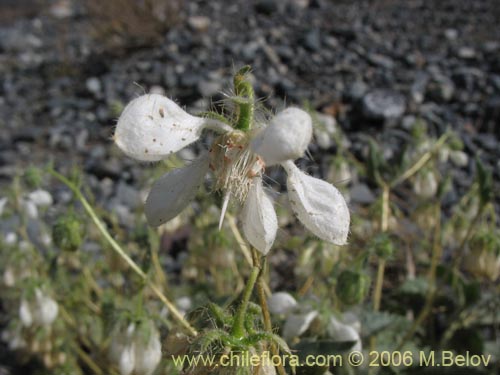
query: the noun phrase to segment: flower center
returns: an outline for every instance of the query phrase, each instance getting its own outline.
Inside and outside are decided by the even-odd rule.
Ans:
[[[248,134],[237,130],[217,137],[209,151],[210,157],[210,168],[216,177],[215,190],[222,191],[225,193],[237,198],[240,202],[244,202],[251,186],[253,178],[262,174],[265,167],[263,160],[259,156],[252,152],[249,146],[249,138]]]

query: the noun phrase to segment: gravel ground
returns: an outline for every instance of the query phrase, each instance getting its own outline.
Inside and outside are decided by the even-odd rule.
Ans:
[[[115,193],[121,185],[131,186],[143,173],[141,166],[122,156],[110,141],[119,106],[145,91],[164,92],[192,110],[206,108],[208,97],[221,98],[220,91],[226,89],[235,68],[248,63],[253,69],[257,94],[271,107],[309,102],[313,108],[335,117],[349,138],[351,151],[363,161],[366,156],[366,134],[374,135],[393,155],[401,146],[401,140],[408,135],[416,117],[428,121],[430,134],[439,135],[449,126],[458,132],[469,156],[479,155],[493,171],[497,189],[500,173],[499,121],[500,117],[500,8],[495,0],[462,1],[396,0],[349,1],[303,0],[224,1],[185,1],[177,24],[159,38],[155,45],[113,49],[100,39],[93,39],[92,20],[82,3],[61,0],[33,8],[33,1],[24,0],[19,2],[5,2],[3,13],[11,15],[0,27],[0,184],[6,186],[20,169],[30,163],[42,164],[50,160],[63,169],[76,162],[83,166],[93,187],[112,180]],[[470,183],[474,172],[473,157],[454,172],[454,196],[459,197]]]

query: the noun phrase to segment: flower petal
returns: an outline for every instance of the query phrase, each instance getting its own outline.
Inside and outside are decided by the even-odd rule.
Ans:
[[[242,226],[244,235],[249,242],[253,246],[264,255],[268,253],[275,239],[278,226],[277,217],[271,199],[264,193],[262,185],[262,180],[259,176],[254,179],[243,208],[242,217],[243,222]]]
[[[274,117],[269,125],[255,136],[251,144],[253,151],[261,156],[264,160],[267,166],[281,163],[287,160],[294,160],[302,156],[311,140],[312,134],[312,120],[308,113],[298,108],[290,107],[279,113]]]
[[[311,311],[306,313],[300,314],[295,314],[289,315],[287,319],[283,328],[283,338],[288,341],[293,338],[302,335],[309,328],[311,324],[318,315],[318,311]]]
[[[332,185],[322,180],[307,175],[298,169],[293,162],[287,162],[282,165],[286,169],[288,176],[287,183],[288,193],[292,208],[304,226],[321,239],[331,242],[338,245],[342,245],[346,244],[349,229],[350,217],[349,211],[346,203],[341,193]]]
[[[344,323],[340,321],[333,316],[331,316],[327,329],[329,336],[336,342],[352,342],[354,343],[350,350],[361,351],[362,348],[360,335],[354,327],[350,325]]]
[[[286,292],[278,292],[272,294],[268,301],[268,305],[269,311],[273,314],[287,314],[296,308],[298,304],[297,303],[293,296]]]
[[[115,142],[126,155],[141,161],[158,161],[198,140],[205,125],[205,120],[188,114],[174,102],[166,97],[156,94],[147,94],[139,97],[131,101],[126,107],[119,118],[114,137]]]
[[[179,214],[195,196],[199,186],[203,183],[204,177],[208,170],[209,160],[206,154],[204,154],[187,166],[168,172],[155,182],[147,198],[145,205],[145,213],[148,223],[152,226],[158,226],[170,220]]]

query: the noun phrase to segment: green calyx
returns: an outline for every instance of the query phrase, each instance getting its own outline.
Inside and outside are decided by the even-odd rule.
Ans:
[[[237,119],[235,128],[239,130],[246,131],[250,130],[253,121],[255,106],[253,85],[248,81],[248,74],[250,71],[250,66],[243,66],[235,75],[233,81],[236,97],[232,99],[237,106]]]

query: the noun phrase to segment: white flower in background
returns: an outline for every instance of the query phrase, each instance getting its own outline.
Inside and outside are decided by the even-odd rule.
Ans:
[[[36,288],[35,291],[34,299],[22,299],[19,310],[19,317],[22,323],[25,327],[38,326],[47,326],[52,324],[58,315],[58,307],[57,303],[38,288]]]
[[[265,167],[276,165],[283,166],[288,175],[287,185],[292,208],[304,225],[313,233],[322,239],[338,245],[345,244],[348,236],[350,217],[347,205],[341,194],[333,185],[305,174],[296,167],[293,161],[303,155],[312,137],[312,121],[307,113],[297,108],[288,108],[277,114],[268,125],[246,132],[236,130],[225,124],[209,119],[189,115],[170,99],[156,94],[140,96],[128,104],[119,119],[114,137],[116,144],[129,156],[142,161],[159,161],[200,139],[203,129],[212,129],[220,134],[212,145],[208,153],[204,153],[187,166],[168,172],[154,184],[145,204],[145,214],[150,225],[158,226],[177,216],[194,197],[209,168],[215,176],[215,189],[223,192],[224,196],[220,225],[230,198],[235,198],[243,207],[241,220],[244,234],[251,245],[265,255],[269,251],[275,239],[278,226],[276,214],[271,200],[265,192],[261,182]]]
[[[300,336],[308,330],[312,323],[318,315],[317,311],[313,310],[305,313],[290,314],[287,318],[284,325],[283,330],[283,338],[288,341],[296,337]]]
[[[352,351],[362,351],[362,345],[360,336],[359,332],[360,328],[360,324],[353,314],[346,313],[343,317],[342,321],[338,319],[334,316],[331,316],[329,323],[327,327],[327,331],[329,335],[334,341],[339,342],[353,342],[353,346],[349,349]]]
[[[110,358],[118,367],[121,375],[148,375],[152,374],[158,365],[161,359],[161,346],[159,333],[151,321],[147,321],[142,323],[140,328],[134,324],[129,324],[125,332],[120,330],[116,330],[112,338],[110,349]]]
[[[296,309],[298,305],[297,302],[293,296],[286,292],[278,292],[271,295],[268,300],[268,306],[270,313],[275,314],[283,314],[285,315]]]
[[[423,198],[430,198],[434,197],[437,192],[438,186],[438,182],[434,173],[430,170],[426,170],[416,175],[414,183],[414,192],[419,196]]]

